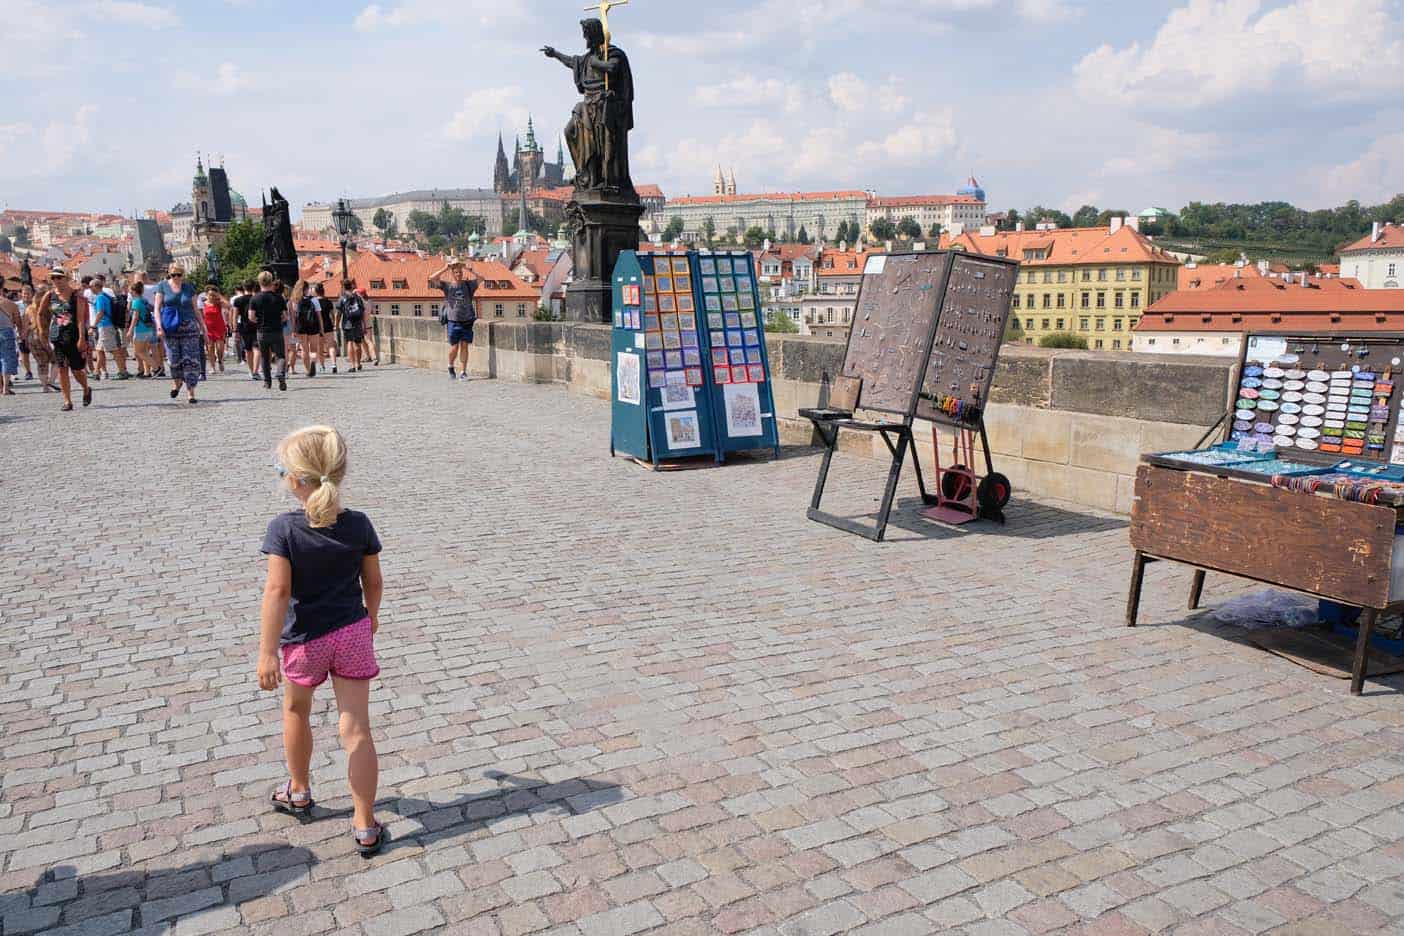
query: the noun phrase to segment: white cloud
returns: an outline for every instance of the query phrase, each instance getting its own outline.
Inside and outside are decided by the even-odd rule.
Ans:
[[[1083,58],[1074,71],[1082,95],[1095,100],[1110,99],[1125,105],[1186,109],[1233,100],[1243,95],[1290,89],[1317,95],[1355,97],[1398,88],[1398,71],[1404,64],[1404,41],[1390,0],[1300,0],[1264,13],[1261,0],[1192,0],[1172,12],[1148,45],[1135,42],[1121,50],[1105,44]]]
[[[1321,186],[1323,200],[1333,204],[1338,204],[1350,199],[1357,199],[1364,204],[1382,203],[1404,190],[1404,131],[1379,137],[1369,148],[1357,158],[1329,169],[1325,174]]]
[[[907,167],[934,163],[953,154],[958,143],[953,114],[949,109],[930,112],[919,112],[908,122],[896,128],[881,139],[864,142],[857,149],[859,160],[873,166]]]
[[[525,124],[529,116],[527,108],[523,102],[524,92],[520,86],[503,86],[476,90],[465,96],[462,106],[443,128],[443,137],[453,140],[465,140],[479,135],[493,132],[504,126],[519,127]]]
[[[1017,0],[1016,9],[1020,16],[1032,22],[1042,24],[1064,22],[1079,19],[1083,13],[1081,9],[1063,0]]]
[[[1222,137],[1213,133],[1186,132],[1157,126],[1136,127],[1128,146],[1105,160],[1099,174],[1105,176],[1141,177],[1167,174],[1188,163],[1213,157],[1221,152],[1223,145]]]
[[[354,28],[363,32],[428,25],[473,25],[486,27],[525,18],[525,12],[518,3],[495,0],[405,0],[397,5],[385,6],[375,2],[363,8],[353,21]]]
[[[174,27],[180,25],[180,18],[170,9],[131,0],[99,0],[93,7],[93,11],[99,18],[149,29],[161,29]]]
[[[84,104],[77,108],[70,121],[55,119],[40,129],[27,122],[0,125],[0,156],[5,157],[0,163],[0,178],[22,179],[60,176],[69,169],[75,158],[92,139],[92,121],[98,110],[93,104]]]
[[[199,75],[189,72],[182,72],[177,75],[175,81],[180,88],[201,93],[222,96],[230,96],[255,86],[255,80],[245,73],[234,63],[225,62],[216,67],[214,75]]]
[[[906,109],[911,101],[898,91],[897,79],[890,79],[880,87],[875,87],[850,71],[832,76],[828,82],[828,95],[831,102],[841,110],[849,113],[878,112],[889,114],[899,113]]]
[[[699,107],[738,109],[761,107],[770,109],[778,107],[788,114],[800,113],[805,107],[805,90],[798,84],[773,78],[760,78],[751,74],[744,74],[723,82],[697,86],[692,95],[692,102]]]

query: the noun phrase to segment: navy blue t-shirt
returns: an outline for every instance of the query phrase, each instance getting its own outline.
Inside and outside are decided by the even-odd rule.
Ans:
[[[352,510],[344,510],[331,527],[312,528],[303,510],[294,510],[277,516],[269,523],[261,548],[262,553],[287,558],[292,565],[292,590],[280,645],[303,644],[367,617],[360,575],[362,558],[381,553],[382,546],[371,522],[365,514]]]

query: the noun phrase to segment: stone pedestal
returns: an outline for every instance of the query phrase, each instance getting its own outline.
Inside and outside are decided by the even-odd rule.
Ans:
[[[637,249],[640,241],[639,221],[644,211],[635,192],[610,193],[587,191],[577,193],[567,208],[566,216],[572,227],[574,278],[566,290],[565,318],[570,321],[604,323],[611,322],[611,277],[620,251]]]

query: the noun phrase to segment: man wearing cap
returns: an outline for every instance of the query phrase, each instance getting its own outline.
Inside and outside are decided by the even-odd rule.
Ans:
[[[92,393],[85,370],[85,360],[89,347],[85,325],[88,313],[87,304],[81,292],[75,289],[64,269],[55,267],[50,273],[49,284],[34,302],[48,328],[45,336],[53,350],[54,362],[59,371],[60,389],[64,399],[63,411],[72,411],[71,382],[75,377],[83,391],[83,406],[89,406],[92,400]]]
[[[468,380],[468,361],[469,349],[473,341],[473,328],[477,316],[474,301],[477,284],[475,277],[465,278],[463,261],[452,257],[444,267],[429,277],[428,284],[431,288],[439,288],[444,294],[444,302],[440,316],[442,322],[446,325],[450,347],[448,359],[448,370],[451,381],[455,376],[455,364],[456,358],[462,366],[458,380]]]

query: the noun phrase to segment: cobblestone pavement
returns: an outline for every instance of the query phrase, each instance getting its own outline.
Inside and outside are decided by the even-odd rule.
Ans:
[[[1235,642],[1182,612],[1189,574],[1160,565],[1148,573],[1146,627],[1119,627],[1131,552],[1122,520],[1016,498],[1008,527],[937,531],[905,512],[881,547],[804,519],[818,458],[806,450],[706,471],[654,474],[606,455],[608,407],[554,388],[447,379],[385,368],[294,383],[284,396],[229,376],[207,385],[199,408],[167,401],[162,385],[100,383],[93,408],[61,415],[55,398],[25,392],[1,404],[3,557],[0,561],[0,920],[4,933],[258,933],[673,934],[990,933],[1398,933],[1404,925],[1404,704],[1398,681],[1371,681],[1366,696]],[[304,823],[268,811],[267,794],[283,775],[276,699],[254,681],[261,529],[283,501],[269,463],[281,432],[316,419],[336,422],[353,446],[350,502],[372,513],[386,545],[387,599],[379,646],[384,672],[373,692],[390,848],[370,862],[354,855],[334,716],[323,697],[315,714],[317,819]],[[847,459],[832,480],[854,510],[870,509],[882,466]],[[1210,603],[1235,585],[1210,580]]]

